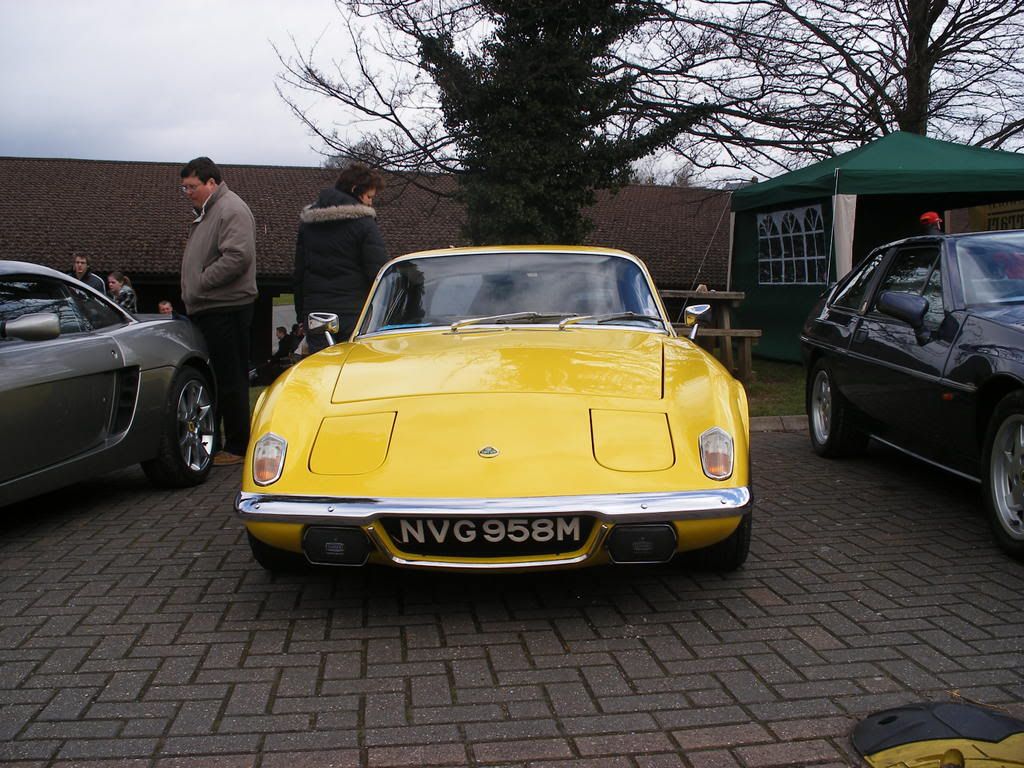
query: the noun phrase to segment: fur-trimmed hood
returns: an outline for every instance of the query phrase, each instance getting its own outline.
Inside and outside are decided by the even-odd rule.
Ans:
[[[321,191],[316,202],[302,210],[298,227],[293,285],[296,313],[301,323],[308,312],[333,312],[343,319],[342,329],[354,324],[375,277],[387,259],[386,248],[372,207],[360,203],[354,196],[332,187]]]
[[[356,219],[376,216],[375,209],[360,203],[353,197],[334,188],[328,188],[321,191],[316,202],[304,208],[300,215],[300,221],[305,224],[314,224]]]

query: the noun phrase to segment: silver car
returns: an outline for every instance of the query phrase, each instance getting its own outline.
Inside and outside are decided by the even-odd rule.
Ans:
[[[132,316],[97,291],[52,269],[22,262],[0,261],[0,506],[137,463],[154,484],[173,488],[201,484],[210,472],[214,421],[214,382],[204,340],[190,322],[164,315]]]

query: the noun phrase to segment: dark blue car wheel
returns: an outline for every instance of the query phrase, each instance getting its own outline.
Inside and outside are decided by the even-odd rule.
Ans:
[[[983,485],[984,500],[992,531],[1002,549],[1017,559],[1024,559],[1024,392],[1018,391],[1005,396],[996,407],[987,432],[983,465],[986,473]]]
[[[809,371],[806,387],[806,406],[810,439],[814,451],[822,456],[831,458],[855,454],[863,450],[867,436],[856,428],[853,411],[836,385],[832,370],[826,360],[818,360]]]

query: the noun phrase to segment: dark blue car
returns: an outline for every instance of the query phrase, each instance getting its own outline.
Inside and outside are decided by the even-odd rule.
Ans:
[[[981,484],[985,507],[997,542],[1011,556],[1024,560],[1024,230],[910,238],[877,248],[820,300],[807,319],[800,339],[807,373],[807,409],[812,447],[822,456],[836,457],[857,452],[873,439]]]

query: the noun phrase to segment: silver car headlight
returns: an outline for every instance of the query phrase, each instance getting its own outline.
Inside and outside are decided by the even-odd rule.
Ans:
[[[733,472],[734,460],[734,450],[733,441],[730,435],[719,427],[713,427],[700,435],[699,443],[702,466],[704,473],[710,478],[717,480],[723,480],[729,478]]]
[[[263,486],[276,482],[282,474],[287,448],[287,440],[273,433],[268,433],[260,437],[256,443],[253,451],[252,468],[254,482],[258,485]]]

